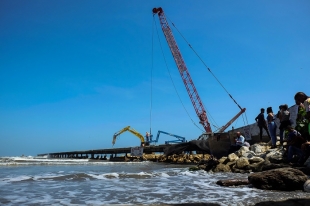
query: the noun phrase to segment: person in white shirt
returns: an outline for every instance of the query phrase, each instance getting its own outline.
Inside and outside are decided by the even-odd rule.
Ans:
[[[237,146],[241,146],[239,147],[240,150],[240,147],[242,147],[244,144],[245,139],[241,134],[240,132],[236,132],[237,138],[235,139],[236,145]]]

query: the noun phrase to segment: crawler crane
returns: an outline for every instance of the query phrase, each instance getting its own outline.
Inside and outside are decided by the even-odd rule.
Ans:
[[[193,106],[198,117],[200,121],[199,122],[203,127],[205,131],[207,136],[212,136],[213,134],[206,113],[206,111],[193,82],[189,73],[177,44],[168,23],[163,10],[160,6],[159,8],[153,8],[153,15],[158,14],[159,20],[165,37],[170,49],[175,61],[184,84]],[[242,110],[226,124],[219,129],[219,132],[224,132],[224,130],[232,124],[241,114],[245,112],[245,108],[238,107]]]

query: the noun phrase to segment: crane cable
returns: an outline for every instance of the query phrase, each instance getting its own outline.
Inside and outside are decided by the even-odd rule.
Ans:
[[[150,91],[151,89],[150,94],[150,135],[152,134],[151,130],[152,126],[152,105],[153,97],[152,99],[153,93],[152,95],[153,87],[152,89],[153,85],[153,72],[154,62],[153,64],[154,60],[154,48],[153,50],[154,46],[154,24],[152,24],[152,42],[151,59],[151,75],[150,73],[151,77],[151,86]]]
[[[229,96],[239,108],[241,111],[242,109],[242,108],[236,101],[223,85],[213,73],[211,70],[202,59],[194,49],[189,43],[178,29],[171,20],[167,17],[173,26],[181,36],[188,45],[193,51],[203,64],[208,70],[211,74],[217,81],[226,92]],[[247,117],[245,113],[245,116],[247,124],[248,124]],[[243,120],[244,122],[244,117]]]
[[[199,127],[193,120],[189,114],[189,113],[185,107],[183,103],[177,90],[173,80],[167,63],[163,50],[161,42],[159,36],[159,34],[156,22],[153,14],[153,21],[155,25],[158,39],[160,45],[161,51],[163,56],[167,71],[168,71],[169,76],[171,80],[176,93],[182,105],[188,116],[192,122],[197,128],[203,132],[205,131]]]

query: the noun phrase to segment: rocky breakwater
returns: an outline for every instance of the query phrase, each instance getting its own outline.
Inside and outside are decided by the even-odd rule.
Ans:
[[[143,155],[142,159],[146,161],[161,162],[167,163],[182,164],[189,164],[196,165],[205,160],[210,159],[211,155],[209,154],[183,154],[185,153],[177,155],[178,154],[168,155],[170,156],[155,154],[143,154]]]
[[[195,166],[188,168],[191,170],[204,170],[208,172],[222,172],[245,173],[249,174],[247,179],[239,179],[221,180],[217,182],[218,185],[225,186],[251,185],[256,188],[270,190],[281,190],[285,191],[300,190],[304,190],[310,193],[310,157],[303,166],[297,165],[286,164],[286,150],[282,147],[271,149],[270,144],[266,143],[258,143],[248,147],[242,147],[237,151],[228,155],[218,159],[209,154],[175,154],[167,156],[166,155],[150,154],[144,154],[142,158],[144,160],[159,162],[178,164],[194,164]]]
[[[241,179],[221,180],[216,183],[219,185],[224,186],[251,185],[256,188],[268,190],[280,190],[284,191],[303,190],[310,192],[310,182],[309,178],[310,172],[310,158],[303,166],[288,164],[286,162],[286,150],[280,147],[271,150],[269,145],[265,143],[253,144],[250,148],[246,147],[242,147],[237,151],[228,155],[227,157],[223,157],[218,160],[210,155],[208,159],[201,160],[195,167],[191,167],[190,170],[198,170],[202,169],[209,172],[226,172],[245,173],[249,173],[248,179]]]

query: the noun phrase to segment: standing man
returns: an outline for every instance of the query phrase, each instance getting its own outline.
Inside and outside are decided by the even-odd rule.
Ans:
[[[297,92],[294,97],[296,104],[297,106],[298,104],[298,116],[296,120],[296,129],[300,132],[302,136],[308,140],[310,140],[310,97],[308,96],[303,92]]]
[[[266,131],[269,138],[271,139],[271,137],[269,131],[268,131],[266,122],[264,116],[265,109],[263,108],[261,108],[261,112],[255,119],[260,130],[260,141],[262,141],[262,133],[263,133],[262,129],[264,128]]]
[[[150,136],[150,135],[147,131],[145,136],[146,138],[146,142],[149,142],[150,138],[149,140]]]
[[[280,142],[282,146],[283,144],[283,140],[284,130],[285,130],[287,126],[291,125],[290,116],[290,112],[288,110],[288,105],[286,104],[280,106],[280,114],[278,118],[280,119],[280,128],[279,126],[280,132]]]

